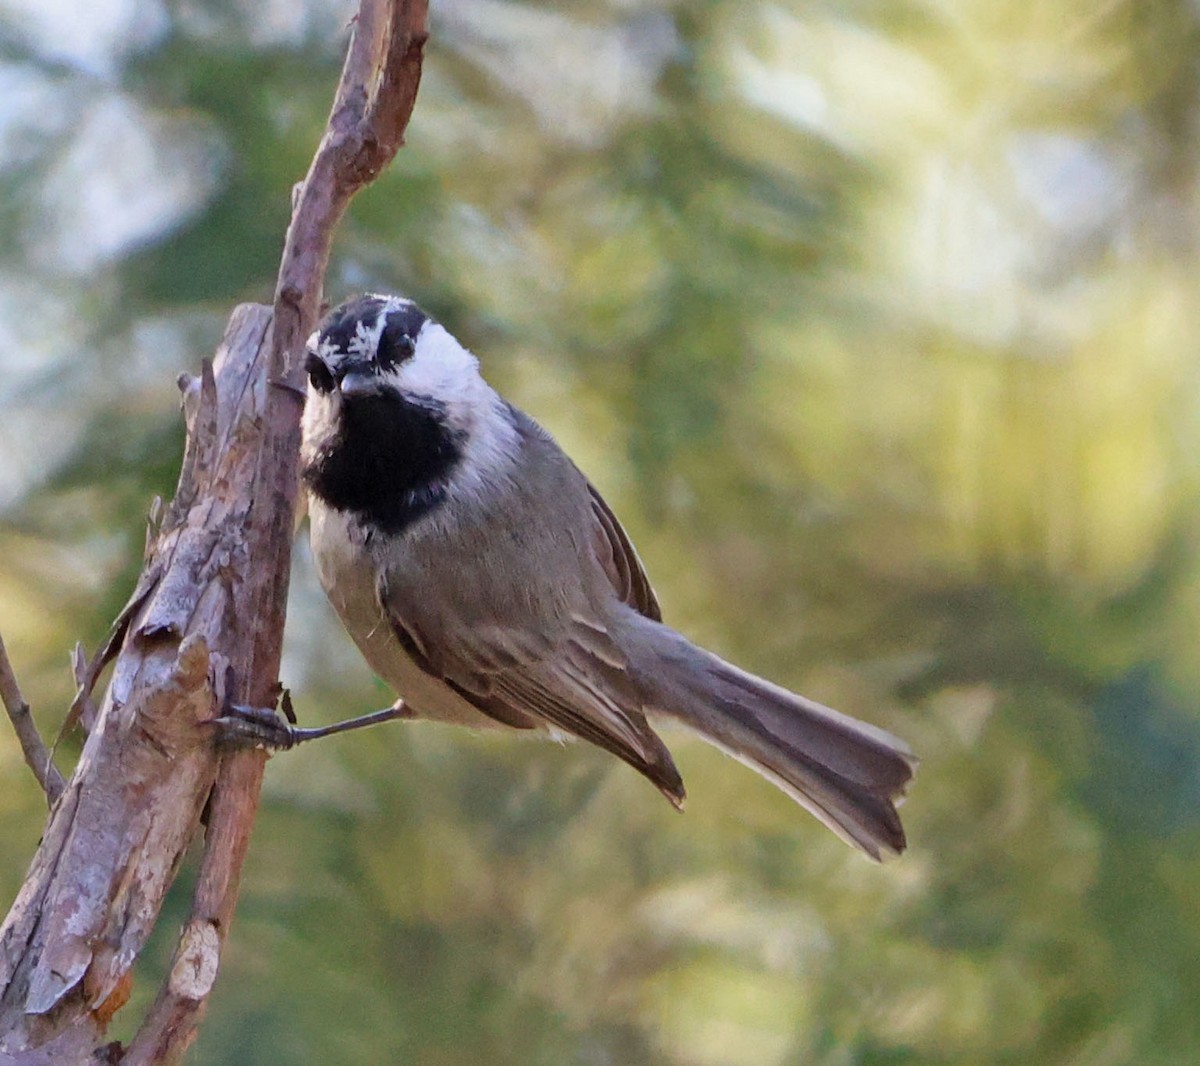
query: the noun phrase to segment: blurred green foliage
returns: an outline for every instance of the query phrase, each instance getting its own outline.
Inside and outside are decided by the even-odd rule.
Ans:
[[[202,1064],[837,1066],[912,1063],[1175,1064],[1200,1060],[1200,653],[1197,172],[1200,12],[1185,0],[970,0],[554,3],[435,2],[434,35],[407,149],[343,223],[327,287],[332,299],[369,287],[414,295],[480,354],[493,383],[547,424],[602,488],[639,542],[672,623],[752,669],[904,734],[924,760],[906,815],[913,847],[901,861],[875,869],[745,769],[684,736],[671,736],[692,797],[681,819],[632,773],[601,753],[412,725],[345,737],[274,759],[222,978],[192,1061]],[[68,646],[96,643],[134,580],[149,499],[171,493],[181,441],[173,378],[212,349],[234,302],[269,298],[290,196],[324,123],[351,12],[345,1],[119,0],[93,5],[2,0],[0,36],[0,626],[45,729],[54,731],[69,698]],[[284,678],[307,720],[331,719],[387,702],[324,606],[302,547],[296,563]],[[0,728],[0,895],[15,893],[45,815],[12,738]],[[153,993],[187,903],[186,874],[142,967],[126,1027]]]

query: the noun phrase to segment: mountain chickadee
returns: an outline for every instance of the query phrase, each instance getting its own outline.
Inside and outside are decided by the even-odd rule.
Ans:
[[[911,779],[916,761],[902,740],[747,673],[695,645],[662,623],[658,602],[630,540],[596,489],[538,424],[502,399],[481,377],[476,358],[407,298],[364,294],[333,310],[307,344],[308,393],[303,419],[302,474],[308,489],[312,550],[323,589],[368,663],[401,697],[392,708],[323,728],[297,729],[269,711],[235,707],[218,721],[229,739],[276,748],[393,718],[427,718],[475,727],[498,726],[582,737],[614,754],[644,774],[679,808],[686,793],[669,751],[647,722],[647,714],[675,719],[766,777],[839,835],[874,858],[903,850],[906,838],[894,804]]]

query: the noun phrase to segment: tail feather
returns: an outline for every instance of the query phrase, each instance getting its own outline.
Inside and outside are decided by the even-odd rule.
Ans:
[[[838,835],[876,859],[903,851],[907,840],[896,807],[914,773],[917,761],[904,742],[888,733],[749,674],[694,645],[666,626],[651,622],[642,624],[642,647],[648,654],[639,660],[638,678],[651,708],[686,724],[705,740],[751,767],[801,804]]]

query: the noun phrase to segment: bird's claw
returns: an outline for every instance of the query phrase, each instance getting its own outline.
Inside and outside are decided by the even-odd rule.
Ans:
[[[280,709],[233,705],[228,705],[224,714],[207,722],[214,730],[218,744],[235,748],[254,747],[275,751],[289,750],[299,741],[294,729],[295,719],[290,700],[285,693]]]

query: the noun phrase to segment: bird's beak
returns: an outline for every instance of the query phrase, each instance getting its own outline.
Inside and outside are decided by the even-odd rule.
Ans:
[[[367,372],[356,370],[352,370],[341,377],[339,384],[339,390],[344,398],[355,398],[375,394],[378,390],[378,381],[376,376]]]

